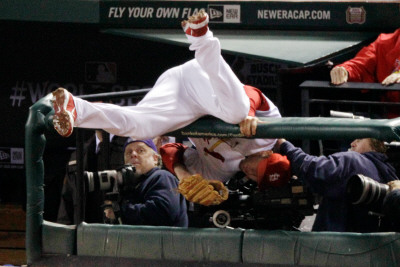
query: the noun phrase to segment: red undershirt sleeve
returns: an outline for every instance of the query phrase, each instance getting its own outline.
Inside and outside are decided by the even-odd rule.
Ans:
[[[163,164],[167,170],[176,175],[174,171],[174,165],[175,163],[179,163],[184,164],[183,155],[188,146],[178,143],[169,143],[160,147],[160,154],[162,158]]]
[[[249,98],[250,102],[250,108],[248,116],[255,116],[255,114],[256,110],[265,111],[269,110],[269,106],[267,101],[262,94],[262,92],[258,89],[254,87],[245,84],[244,88],[246,93]]]

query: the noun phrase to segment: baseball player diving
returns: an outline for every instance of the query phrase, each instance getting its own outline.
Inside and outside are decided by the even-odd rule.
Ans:
[[[64,88],[59,88],[53,92],[52,100],[55,113],[53,119],[54,128],[62,136],[67,137],[71,135],[74,127],[103,129],[112,134],[120,136],[128,136],[139,140],[153,138],[178,129],[190,124],[205,115],[211,115],[231,124],[240,124],[240,130],[246,136],[254,135],[259,121],[255,116],[276,117],[281,116],[277,107],[264,95],[256,88],[242,84],[222,57],[220,42],[208,28],[209,17],[206,11],[202,10],[181,23],[190,44],[189,50],[195,51],[195,58],[181,65],[169,69],[159,77],[154,86],[136,106],[122,106],[106,103],[92,103],[74,96]],[[198,149],[208,149],[208,155],[215,156],[223,150],[223,159],[222,170],[226,171],[234,165],[234,172],[238,171],[240,162],[247,156],[267,150],[271,150],[275,143],[276,139],[230,139],[210,146],[210,141],[219,142],[217,138],[203,139],[198,139],[196,145]],[[189,192],[197,185],[196,190],[191,191],[191,195],[203,188],[196,179],[186,180],[185,189]],[[222,175],[219,179],[223,181],[230,177],[231,171]],[[206,202],[210,204],[218,204],[216,200]],[[211,184],[205,183],[209,189]],[[218,163],[214,168],[219,168]]]

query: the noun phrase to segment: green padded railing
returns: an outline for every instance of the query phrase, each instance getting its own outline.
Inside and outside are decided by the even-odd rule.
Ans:
[[[215,266],[211,264],[221,262],[227,263],[264,264],[291,266],[383,266],[397,266],[400,259],[400,233],[369,233],[365,234],[351,233],[316,232],[292,232],[284,231],[226,229],[208,228],[191,228],[144,226],[89,224],[83,223],[78,226],[77,233],[77,256],[88,256],[141,259],[161,261],[207,262],[209,266]]]
[[[44,170],[43,155],[46,143],[46,139],[44,134],[48,125],[46,125],[50,120],[45,116],[49,116],[54,111],[50,103],[51,95],[48,95],[40,100],[30,108],[29,114],[25,128],[25,142],[26,180],[27,199],[26,214],[26,245],[27,263],[30,264],[41,257],[41,227],[43,223],[44,199],[44,190],[43,186],[44,182]]]
[[[305,139],[323,139],[328,140],[365,138],[369,137],[387,141],[400,141],[400,118],[392,119],[371,120],[367,119],[363,120],[336,118],[311,117],[307,118],[297,117],[288,117],[286,118],[262,118],[262,123],[257,126],[257,134],[252,138],[270,138]],[[218,137],[223,138],[244,137],[240,132],[239,126],[225,123],[217,119],[210,117],[205,117],[183,128],[168,134],[175,136],[202,137]]]
[[[350,266],[354,267],[358,266],[362,267],[367,266],[399,266],[400,258],[400,234],[396,233],[365,233],[361,234],[357,233],[321,232],[297,232],[277,231],[255,230],[246,230],[244,234],[243,245],[243,262],[255,264],[267,264],[287,266]]]
[[[210,262],[242,262],[242,243],[244,231],[239,229],[197,228],[188,228],[161,226],[142,226],[120,225],[88,224],[82,223],[78,226],[77,233],[77,256],[102,256],[122,258],[128,258],[158,260],[197,261]]]
[[[43,155],[46,143],[45,131],[53,131],[52,120],[52,116],[54,112],[50,102],[51,94],[41,99],[30,108],[29,115],[25,128],[26,170],[27,198],[26,239],[27,263],[30,264],[40,259],[42,253],[41,232],[43,225],[44,197],[43,182],[44,184],[44,170]],[[388,141],[400,140],[399,135],[400,118],[389,120],[361,120],[326,118],[283,118],[281,119],[264,119],[264,123],[259,125],[256,137],[276,138],[281,137],[292,139],[311,139],[315,138],[322,139],[348,139],[366,137],[372,137]],[[169,134],[197,137],[241,137],[238,125],[230,125],[214,118],[205,117],[186,127]]]

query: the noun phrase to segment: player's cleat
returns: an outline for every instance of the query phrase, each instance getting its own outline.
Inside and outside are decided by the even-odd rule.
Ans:
[[[75,120],[77,116],[75,105],[73,99],[72,94],[63,88],[59,88],[53,92],[52,91],[53,96],[52,101],[55,112],[53,119],[53,124],[55,129],[61,136],[66,137],[70,136],[72,134]]]
[[[182,27],[184,31],[187,35],[192,35],[190,36],[198,37],[202,36],[206,34],[208,30],[208,26],[209,18],[208,14],[202,9],[195,15],[190,16],[188,20],[182,21]]]

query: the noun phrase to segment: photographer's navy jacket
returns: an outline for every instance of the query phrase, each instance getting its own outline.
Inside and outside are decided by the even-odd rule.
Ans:
[[[335,153],[329,156],[312,156],[307,154],[299,148],[295,147],[290,142],[286,141],[280,146],[280,152],[288,157],[293,174],[298,176],[313,192],[321,195],[323,199],[319,207],[314,225],[313,226],[313,231],[342,231],[367,232],[376,231],[378,220],[377,216],[368,215],[368,210],[364,207],[356,206],[347,202],[346,197],[346,186],[348,178],[357,174],[362,174],[375,180],[381,183],[386,183],[392,180],[398,180],[393,167],[387,162],[387,156],[381,153],[375,152],[360,153],[351,151]]]
[[[397,189],[392,191],[387,195],[383,205],[383,212],[388,220],[389,226],[388,226],[390,231],[393,231],[400,232],[400,190]]]
[[[185,198],[177,191],[178,183],[178,179],[167,171],[154,168],[142,177],[143,181],[137,186],[135,190],[131,191],[124,195],[121,207],[121,216],[124,224],[139,225],[175,226],[186,227],[188,226],[188,222],[186,202]]]

